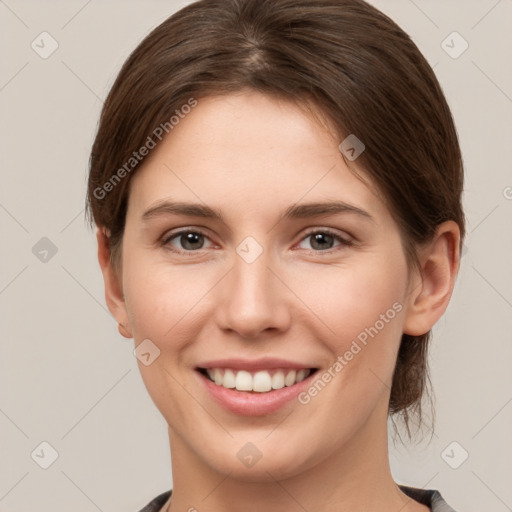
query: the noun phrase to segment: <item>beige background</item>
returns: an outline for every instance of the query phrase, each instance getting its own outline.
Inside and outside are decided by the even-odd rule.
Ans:
[[[172,487],[166,425],[144,388],[133,354],[133,342],[122,339],[105,305],[93,234],[84,224],[84,198],[88,158],[102,102],[123,61],[146,33],[187,2],[163,1],[84,1],[0,0],[1,66],[0,72],[1,150],[0,220],[2,231],[2,257],[0,269],[1,346],[0,367],[0,511],[136,511],[157,494]],[[512,171],[512,57],[512,0],[373,0],[374,4],[395,19],[413,38],[436,71],[450,103],[459,130],[467,172],[464,200],[468,222],[467,248],[452,303],[436,329],[432,353],[433,381],[437,397],[437,428],[431,443],[391,449],[393,470],[398,482],[441,490],[448,502],[461,512],[512,511],[512,378],[510,368],[512,349]],[[469,48],[455,60],[440,45],[455,30],[469,43]],[[57,50],[44,60],[30,46],[44,30],[58,42]],[[58,458],[47,470],[39,466],[52,455],[44,440],[58,452]],[[38,242],[46,236],[58,250],[41,261],[46,242]],[[448,38],[452,53],[462,49],[463,40]],[[466,450],[470,457],[456,469],[462,458]]]

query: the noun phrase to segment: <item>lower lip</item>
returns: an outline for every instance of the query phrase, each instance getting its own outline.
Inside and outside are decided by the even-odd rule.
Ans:
[[[302,381],[293,385],[276,390],[261,393],[257,392],[237,391],[233,389],[229,389],[214,383],[200,372],[196,370],[197,373],[214,400],[220,405],[226,409],[236,414],[248,416],[260,416],[273,413],[295,398],[310,385],[311,380],[317,372],[312,373]]]

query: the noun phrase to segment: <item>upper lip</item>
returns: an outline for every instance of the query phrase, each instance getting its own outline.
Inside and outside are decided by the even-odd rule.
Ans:
[[[315,367],[311,365],[278,358],[268,357],[250,360],[239,358],[222,359],[202,362],[197,365],[197,369],[216,368],[226,368],[251,371],[259,370],[285,368],[296,369],[310,369]]]

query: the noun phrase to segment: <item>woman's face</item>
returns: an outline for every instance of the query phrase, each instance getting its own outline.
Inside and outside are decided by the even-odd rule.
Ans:
[[[138,347],[140,371],[152,399],[170,426],[171,441],[207,467],[245,480],[290,477],[336,455],[348,459],[361,448],[386,443],[387,408],[395,361],[410,301],[407,267],[398,228],[382,200],[348,169],[333,137],[295,105],[250,91],[235,95],[203,99],[154,150],[132,180],[123,246],[122,267],[123,311],[125,322]],[[293,369],[301,379],[301,369],[317,371],[295,384]],[[203,369],[208,367],[221,386],[210,381]]]

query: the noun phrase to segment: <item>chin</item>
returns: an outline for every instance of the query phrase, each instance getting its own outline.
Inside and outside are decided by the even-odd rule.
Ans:
[[[217,473],[227,475],[232,479],[243,482],[260,483],[268,483],[291,478],[315,466],[318,461],[312,460],[315,458],[313,453],[304,452],[304,447],[308,443],[301,443],[301,447],[293,443],[289,443],[283,446],[283,441],[276,439],[274,444],[270,439],[253,442],[239,439],[232,440],[224,445],[217,445],[214,452],[202,451],[202,456],[204,463]]]

